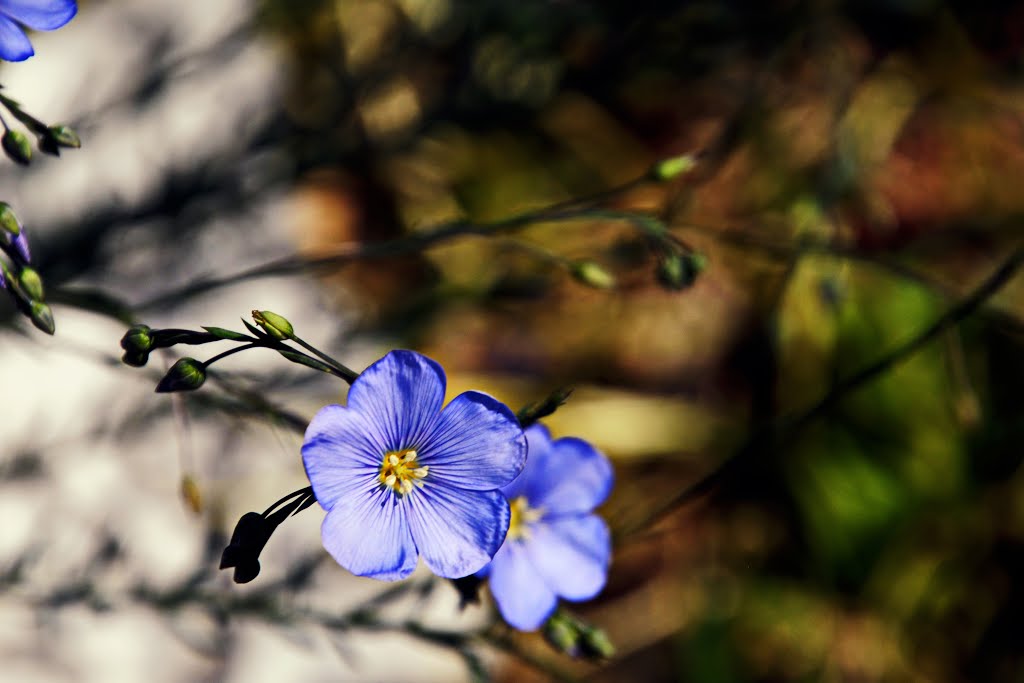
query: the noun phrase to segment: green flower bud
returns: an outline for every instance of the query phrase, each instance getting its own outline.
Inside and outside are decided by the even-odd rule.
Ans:
[[[30,267],[26,266],[22,268],[19,277],[19,283],[24,293],[33,301],[42,301],[44,298],[44,291],[42,281],[36,270]]]
[[[597,289],[611,289],[616,285],[615,277],[599,264],[592,261],[578,261],[573,264],[571,271],[572,275],[578,282]]]
[[[5,202],[0,202],[0,230],[4,230],[14,236],[18,236],[21,231],[21,226],[11,206]]]
[[[693,169],[696,165],[696,160],[692,155],[684,154],[659,161],[648,171],[652,179],[659,181],[669,181]]]
[[[150,327],[144,324],[136,324],[131,326],[122,338],[120,344],[122,348],[127,351],[147,352],[153,349],[153,341]]]
[[[167,393],[181,391],[192,391],[201,387],[206,378],[206,372],[204,364],[192,358],[184,357],[175,362],[168,372],[156,387],[156,393]]]
[[[662,256],[657,266],[657,279],[666,289],[678,291],[688,288],[693,284],[699,273],[703,271],[707,263],[703,255],[695,253],[678,253],[673,251]]]
[[[615,653],[615,648],[608,636],[602,629],[590,627],[584,627],[579,643],[580,647],[580,653],[584,658],[594,660],[603,660],[612,657]]]
[[[48,334],[53,335],[55,331],[55,324],[50,307],[46,304],[40,301],[33,301],[29,306],[29,315],[32,322],[38,329]]]
[[[81,141],[78,135],[71,127],[61,124],[53,125],[48,128],[48,137],[61,147],[76,148],[81,148]]]
[[[559,652],[575,657],[580,653],[580,633],[576,622],[560,611],[556,611],[548,620],[543,627],[543,635],[550,645]]]
[[[135,367],[142,367],[146,365],[150,351],[155,347],[150,327],[143,324],[136,324],[131,327],[121,339],[120,344],[125,351],[122,360],[125,364]]]
[[[252,310],[252,316],[255,322],[268,334],[272,337],[279,340],[292,339],[295,337],[293,328],[290,322],[283,317],[275,313],[268,311],[262,311]]]
[[[7,129],[0,141],[5,152],[11,160],[23,165],[29,164],[32,154],[31,146],[27,137],[21,132],[11,129]]]

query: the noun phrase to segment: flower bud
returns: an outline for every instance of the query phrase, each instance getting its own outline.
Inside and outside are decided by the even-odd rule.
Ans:
[[[151,334],[151,328],[144,324],[136,324],[131,326],[122,338],[120,342],[121,348],[127,351],[147,352],[153,349],[153,342]]]
[[[234,530],[228,546],[224,549],[219,567],[220,569],[235,568],[233,579],[236,583],[247,583],[257,577],[260,571],[259,556],[276,527],[257,512],[248,512],[240,518]]]
[[[660,160],[650,169],[649,173],[652,179],[663,182],[671,180],[693,169],[696,165],[696,159],[691,155],[686,154]]]
[[[576,624],[562,612],[556,611],[543,626],[543,635],[550,645],[559,652],[575,657],[580,653],[580,634]]]
[[[591,660],[600,660],[609,658],[614,654],[615,648],[605,632],[598,628],[591,626],[581,619],[558,608],[544,625],[544,636],[554,648],[573,657],[581,657]]]
[[[36,270],[30,267],[26,266],[22,268],[19,277],[19,283],[24,293],[33,301],[42,301],[44,298],[44,291],[42,281]]]
[[[202,497],[198,484],[194,478],[187,474],[182,477],[181,484],[181,494],[183,499],[191,511],[196,514],[200,514],[203,510]]]
[[[46,304],[40,301],[33,301],[29,306],[29,316],[34,325],[40,330],[48,334],[53,335],[55,330],[55,324],[50,307]]]
[[[21,229],[20,224],[11,206],[5,202],[0,202],[0,229],[8,233],[13,236],[19,236]]]
[[[136,324],[131,327],[121,339],[120,344],[125,351],[122,360],[125,364],[135,367],[142,367],[146,365],[150,352],[154,347],[150,326],[142,324]]]
[[[614,287],[616,282],[614,276],[599,264],[594,261],[578,261],[573,264],[571,270],[572,275],[578,282],[597,289],[610,289]]]
[[[31,262],[31,254],[29,248],[26,231],[24,229],[13,239],[13,244],[22,262],[27,264]]]
[[[175,362],[166,375],[161,379],[156,388],[156,393],[167,393],[181,391],[192,391],[201,387],[206,378],[206,372],[204,364],[192,358],[184,357]]]
[[[252,310],[252,316],[255,322],[268,334],[272,337],[279,340],[290,339],[294,338],[294,331],[290,322],[283,317],[270,311],[260,311]]]
[[[528,404],[519,410],[516,415],[521,427],[525,429],[543,418],[552,414],[567,401],[573,390],[569,387],[560,387],[540,401]]]
[[[706,260],[702,255],[690,252],[682,253],[671,251],[660,258],[657,268],[657,279],[666,289],[678,291],[689,288],[694,282],[697,276],[706,266]]]
[[[615,653],[615,647],[604,630],[592,627],[584,627],[579,643],[580,647],[580,653],[584,658],[592,660],[603,660],[612,657]]]
[[[69,126],[60,124],[49,126],[47,136],[55,142],[59,147],[77,148],[81,148],[81,142],[79,137],[75,131]]]
[[[11,129],[7,129],[0,141],[5,152],[10,159],[20,164],[25,165],[29,164],[32,154],[31,146],[27,137],[21,132]]]

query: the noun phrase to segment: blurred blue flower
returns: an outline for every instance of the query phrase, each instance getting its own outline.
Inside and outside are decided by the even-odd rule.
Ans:
[[[510,408],[487,395],[470,391],[457,396],[442,410],[446,386],[445,373],[437,363],[412,351],[392,351],[365,370],[350,387],[347,407],[331,405],[319,410],[307,429],[302,450],[303,462],[318,502],[328,511],[321,528],[323,545],[339,564],[355,574],[384,580],[403,579],[415,569],[418,554],[439,577],[458,578],[472,574],[488,563],[504,540],[510,518],[509,504],[499,489],[513,481],[523,468],[527,448],[524,434]]]
[[[32,46],[22,27],[46,31],[58,29],[70,21],[77,12],[77,4],[75,0],[0,0],[0,59],[11,61],[22,61],[35,54]]]
[[[591,511],[606,499],[613,485],[613,471],[607,458],[587,442],[576,438],[563,438],[553,441],[546,427],[537,424],[526,430],[530,454],[522,474],[502,491],[511,502],[512,518],[506,540],[490,564],[481,574],[489,574],[491,592],[505,621],[519,630],[536,630],[553,613],[559,598],[571,601],[582,601],[594,597],[605,585],[610,558],[610,537],[607,524]]]

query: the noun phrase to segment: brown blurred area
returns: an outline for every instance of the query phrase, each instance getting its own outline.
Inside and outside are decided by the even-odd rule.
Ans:
[[[684,152],[701,155],[697,171],[673,182],[643,184],[607,199],[609,208],[650,212],[707,259],[708,267],[685,292],[665,291],[653,275],[654,258],[633,226],[599,220],[530,226],[512,238],[570,258],[593,258],[616,274],[614,291],[594,291],[504,239],[467,238],[406,259],[361,264],[324,281],[358,303],[366,330],[385,331],[439,359],[457,379],[464,373],[514,402],[566,383],[578,392],[550,421],[555,432],[590,437],[615,460],[619,487],[603,512],[620,535],[607,591],[579,612],[608,630],[620,653],[604,666],[573,669],[591,680],[833,681],[1016,680],[1023,672],[1019,648],[1011,646],[1022,554],[1018,431],[1011,377],[1019,374],[1021,284],[1015,281],[971,319],[812,422],[783,453],[767,449],[752,468],[641,532],[630,531],[644,516],[734,452],[765,421],[810,406],[844,378],[918,333],[992,271],[1020,240],[1024,159],[1020,47],[1024,15],[1007,3],[709,3],[425,3],[372,1],[322,4],[301,19],[318,32],[290,34],[297,116],[320,116],[321,135],[348,139],[354,155],[327,184],[319,171],[301,179],[294,198],[304,246],[312,252],[344,241],[389,239],[455,218],[486,221],[631,181],[660,159]],[[511,660],[502,680],[542,680],[545,676]],[[560,665],[536,636],[521,636],[522,646]]]

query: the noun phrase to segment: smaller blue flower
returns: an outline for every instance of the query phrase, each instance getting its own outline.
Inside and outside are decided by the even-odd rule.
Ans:
[[[546,427],[536,424],[526,430],[529,456],[522,474],[502,491],[511,503],[512,518],[506,540],[490,564],[479,575],[489,575],[491,592],[505,621],[517,629],[529,631],[538,629],[555,609],[559,598],[570,601],[580,601],[592,598],[604,588],[610,561],[610,536],[606,522],[591,512],[606,499],[612,488],[614,476],[609,460],[590,444],[578,438],[563,438],[553,441]]]
[[[354,574],[384,580],[400,580],[413,572],[419,555],[433,572],[446,579],[473,575],[491,560],[505,537],[510,522],[510,506],[499,489],[517,477],[524,467],[527,443],[523,432],[511,409],[486,394],[470,391],[458,395],[442,409],[446,387],[445,373],[437,363],[413,351],[392,351],[360,374],[349,389],[347,406],[331,405],[320,410],[308,426],[302,448],[303,463],[317,499],[327,512],[321,530],[323,544],[336,561]]]
[[[0,59],[11,61],[22,61],[32,56],[34,51],[30,42],[22,27],[26,27],[36,30],[46,31],[58,29],[68,23],[77,14],[77,4],[75,0],[0,0]]]

